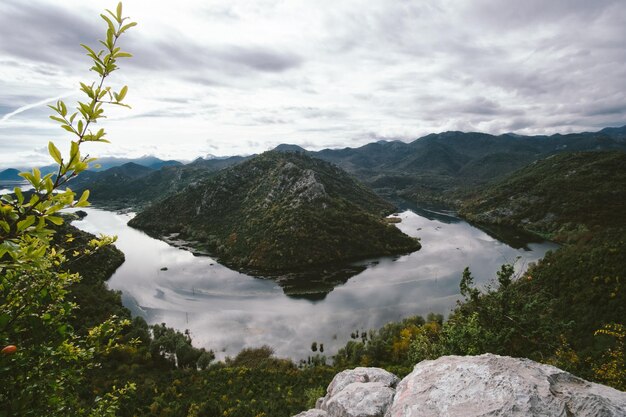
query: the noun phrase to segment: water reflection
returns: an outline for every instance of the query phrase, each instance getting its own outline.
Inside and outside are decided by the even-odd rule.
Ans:
[[[418,215],[410,210],[398,214],[403,221],[396,225],[407,234],[420,237],[423,246],[421,250],[401,257],[379,259],[352,265],[356,269],[323,283],[284,279],[279,283],[273,280],[256,278],[228,269],[207,256],[197,256],[126,226],[132,214],[120,214],[88,208],[89,215],[74,225],[91,232],[115,234],[119,237],[117,245],[126,255],[126,261],[108,282],[110,287],[123,292],[123,302],[135,314],[144,316],[149,323],[162,323],[180,329],[190,329],[196,344],[215,350],[219,357],[236,354],[241,348],[266,344],[272,346],[278,355],[300,359],[309,355],[311,342],[325,343],[326,353],[331,355],[349,340],[350,332],[380,327],[387,322],[412,315],[433,312],[446,314],[453,308],[458,297],[458,285],[463,268],[469,266],[478,283],[483,284],[492,279],[502,263],[515,261],[516,257],[521,256],[515,267],[521,271],[557,245],[549,243],[527,243],[527,250],[514,248],[463,221],[447,222]],[[332,292],[293,297],[284,295],[294,286],[301,295],[308,284],[317,289],[323,284]]]
[[[15,187],[19,187],[23,191],[25,191],[33,189],[32,185],[26,182],[22,181],[0,181],[0,195],[5,194],[10,194],[14,192]]]

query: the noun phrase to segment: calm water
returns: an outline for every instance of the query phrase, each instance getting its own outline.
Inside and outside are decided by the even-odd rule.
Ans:
[[[29,190],[33,188],[29,183],[21,181],[0,181],[0,195],[4,194],[13,193],[15,187],[19,187],[23,191]]]
[[[516,257],[521,256],[516,265],[520,271],[558,245],[547,242],[529,243],[519,236],[510,235],[503,239],[511,243],[513,247],[451,215],[416,209],[404,211],[398,215],[403,220],[397,226],[407,234],[421,238],[423,249],[412,254],[395,258],[383,258],[360,263],[362,271],[317,300],[286,295],[282,287],[272,280],[256,278],[230,270],[206,256],[195,256],[190,252],[152,238],[126,225],[132,214],[121,214],[90,208],[85,220],[73,222],[77,227],[90,232],[118,235],[117,247],[125,253],[126,260],[109,281],[110,288],[123,291],[123,302],[134,314],[143,316],[150,324],[164,322],[169,326],[180,329],[190,329],[195,345],[213,349],[219,357],[235,354],[243,348],[266,344],[272,346],[278,356],[300,359],[311,354],[310,346],[313,341],[324,344],[326,353],[331,355],[348,340],[352,331],[377,328],[388,322],[416,314],[449,313],[459,296],[458,286],[463,268],[469,266],[477,281],[483,284],[492,280],[502,263],[515,261]]]

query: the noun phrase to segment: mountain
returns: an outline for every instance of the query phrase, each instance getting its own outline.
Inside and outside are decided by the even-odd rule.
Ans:
[[[471,195],[463,204],[460,211],[461,215],[474,222],[486,224],[497,224],[519,227],[557,240],[564,241],[581,236],[597,227],[601,228],[626,226],[626,151],[596,151],[557,154],[536,162],[489,186],[481,188]]]
[[[135,163],[135,164],[154,169],[158,169],[165,166],[179,166],[183,164],[175,160],[162,160],[153,156],[143,156],[139,158],[128,158],[106,157],[99,158],[91,164],[89,171],[94,172],[99,172],[129,163]],[[43,174],[52,173],[56,173],[58,169],[58,165],[48,165],[44,166],[38,167]],[[30,171],[32,167],[19,167],[20,172],[26,170]],[[8,168],[11,170],[16,170],[18,169]],[[99,168],[95,166],[99,164]]]
[[[281,144],[277,146],[272,150],[279,152],[293,152],[304,153],[308,152],[307,150],[303,148],[298,145],[290,144]]]
[[[117,166],[102,172],[96,172],[88,171],[81,173],[76,182],[70,186],[75,190],[81,192],[86,189],[91,190],[90,201],[118,208],[137,207],[153,201],[157,201],[182,189],[188,185],[208,177],[217,171],[245,160],[245,157],[231,157],[224,159],[204,159],[200,158],[186,165],[166,165],[157,170],[145,167],[137,168],[141,165],[133,163],[134,168],[121,170]],[[123,167],[130,167],[126,163]]]
[[[330,149],[309,153],[314,156],[336,164],[354,175],[381,194],[396,194],[411,200],[420,202],[437,200],[450,203],[458,199],[458,193],[464,193],[467,189],[499,179],[535,161],[557,153],[602,150],[626,150],[626,126],[619,128],[606,128],[600,131],[547,136],[527,136],[508,134],[496,136],[483,133],[454,131],[428,135],[409,143],[394,141],[389,142],[381,141],[368,144],[358,148]]]
[[[476,187],[496,181],[529,164],[552,155],[581,151],[608,150],[626,150],[626,126],[618,128],[606,128],[599,131],[547,136],[524,136],[509,133],[497,136],[483,133],[454,131],[427,135],[409,143],[398,141],[377,141],[357,148],[327,149],[319,151],[309,151],[297,145],[287,144],[278,145],[274,151],[286,153],[303,153],[332,163],[352,174],[380,195],[395,198],[400,197],[416,203],[440,202],[450,205],[457,205]],[[160,166],[164,168],[139,179],[110,186],[106,193],[93,189],[92,201],[117,206],[137,206],[161,199],[183,189],[187,185],[201,180],[222,169],[251,158],[237,156],[224,158],[199,158],[185,166],[171,161],[154,162],[157,158],[145,157],[133,162],[156,168]],[[91,176],[80,183],[85,188],[94,188],[88,182],[95,177]],[[118,163],[122,160],[105,158],[99,161]]]
[[[99,168],[92,167],[91,170],[96,171],[104,171],[111,168],[131,163],[154,169],[158,169],[164,166],[172,166],[183,165],[179,162],[174,160],[162,160],[159,158],[147,155],[137,158],[128,158],[106,157],[98,158],[93,165],[96,164],[100,164]]]
[[[10,168],[2,171],[0,171],[0,181],[24,181],[24,179],[18,175],[20,171],[16,169]]]
[[[154,169],[133,162],[129,162],[120,166],[116,166],[100,172],[94,171],[86,171],[82,173],[74,179],[70,180],[68,186],[74,190],[81,191],[87,189],[96,194],[101,199],[117,194],[119,189],[134,180],[154,172]]]
[[[409,253],[420,248],[419,242],[385,221],[382,216],[393,212],[394,208],[342,170],[329,163],[298,153],[266,152],[247,161],[221,171],[212,177],[194,184],[139,213],[128,224],[156,235],[179,233],[182,237],[200,242],[223,262],[236,268],[257,273],[270,274],[321,265],[395,254]]]

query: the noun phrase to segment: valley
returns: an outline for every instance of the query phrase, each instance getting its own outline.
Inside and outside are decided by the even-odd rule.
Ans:
[[[464,267],[469,265],[481,278],[480,285],[487,284],[502,262],[515,262],[519,273],[558,246],[538,239],[513,247],[501,242],[458,218],[426,211],[421,215],[409,210],[400,213],[398,227],[407,234],[420,237],[423,244],[422,250],[404,256],[373,258],[349,264],[352,272],[339,282],[325,279],[324,270],[296,279],[285,277],[260,279],[233,270],[218,263],[214,258],[170,245],[125,225],[133,215],[86,208],[88,215],[83,220],[72,222],[75,226],[92,233],[107,232],[118,236],[117,246],[125,255],[125,262],[108,281],[109,288],[122,291],[122,302],[133,314],[143,317],[151,324],[164,323],[177,329],[190,329],[195,345],[214,350],[219,358],[236,355],[241,349],[266,345],[271,346],[279,357],[287,357],[297,361],[311,355],[310,345],[314,340],[324,344],[326,355],[331,356],[348,341],[354,330],[366,331],[415,314],[425,315],[431,312],[447,315],[455,305],[458,296],[458,281]]]

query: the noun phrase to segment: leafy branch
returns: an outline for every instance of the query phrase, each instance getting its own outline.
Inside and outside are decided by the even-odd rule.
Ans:
[[[88,142],[107,142],[105,129],[92,130],[92,126],[104,117],[104,105],[115,105],[131,108],[123,102],[128,92],[127,85],[115,92],[110,86],[105,86],[105,80],[118,68],[117,61],[122,58],[132,57],[130,53],[122,51],[117,44],[119,38],[129,29],[135,26],[136,22],[128,22],[128,18],[122,16],[122,4],[119,3],[115,12],[107,10],[107,14],[100,15],[107,25],[106,39],[99,42],[104,48],[97,52],[89,46],[81,44],[93,62],[91,70],[98,74],[98,79],[89,85],[81,82],[80,89],[89,99],[84,102],[78,101],[76,111],[70,113],[64,101],[60,100],[54,105],[49,106],[56,114],[49,117],[59,123],[61,128],[75,136],[70,145],[69,157],[64,158],[61,152],[51,140],[48,145],[49,154],[58,166],[56,176],[51,173],[42,177],[40,169],[35,168],[30,172],[23,172],[19,174],[31,184],[34,190],[28,202],[18,186],[14,191],[14,196],[8,195],[0,197],[0,266],[3,255],[8,254],[17,261],[16,240],[27,231],[41,237],[50,234],[47,225],[59,225],[63,223],[63,218],[52,215],[63,208],[88,206],[89,191],[83,192],[79,199],[75,201],[75,194],[68,188],[61,190],[70,180],[89,168],[89,164],[97,159],[88,155],[82,156],[80,150],[81,144]]]

